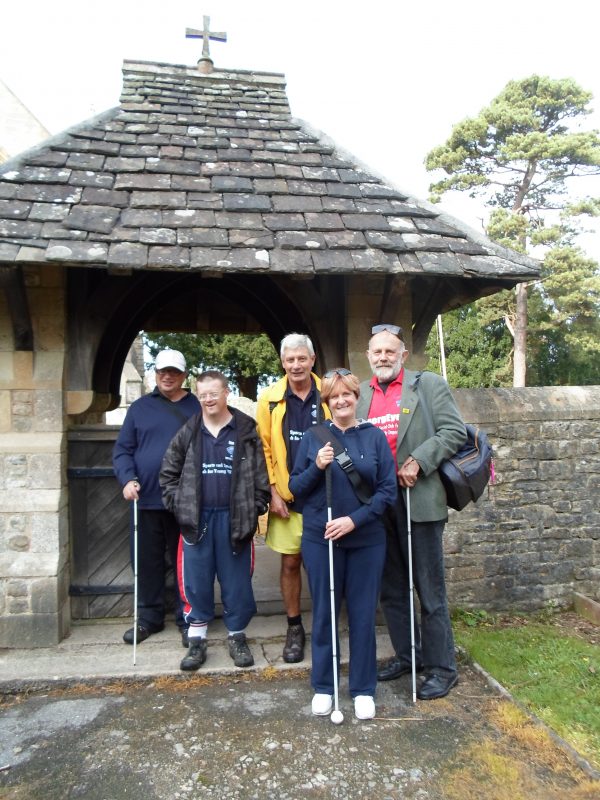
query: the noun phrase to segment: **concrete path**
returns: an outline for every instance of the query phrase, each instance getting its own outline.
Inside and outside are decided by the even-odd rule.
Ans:
[[[311,714],[310,649],[305,662],[297,667],[282,664],[283,616],[255,618],[249,631],[256,667],[244,670],[234,668],[224,646],[225,632],[220,623],[211,630],[207,662],[198,673],[180,673],[179,661],[184,651],[174,624],[140,645],[135,668],[131,663],[132,648],[121,642],[124,624],[93,624],[75,627],[70,638],[55,648],[1,652],[2,694],[0,698],[0,796],[5,800],[125,800],[197,800],[299,800],[323,798],[386,800],[502,800],[523,797],[533,800],[590,800],[600,788],[550,739],[541,737],[532,721],[517,712],[479,672],[462,663],[459,684],[444,700],[412,703],[409,675],[378,686],[376,719],[357,721],[348,693],[346,668],[342,668],[340,687],[341,726]],[[379,629],[380,656],[389,651],[385,633]],[[342,632],[342,662],[346,662],[346,635]]]
[[[168,623],[163,631],[148,638],[136,647],[136,665],[133,664],[133,647],[122,642],[123,632],[131,625],[131,620],[80,623],[73,626],[70,636],[58,645],[50,648],[0,650],[0,690],[6,692],[37,689],[80,682],[106,682],[114,680],[133,680],[181,674],[179,664],[185,653],[178,630],[173,622]],[[286,620],[284,615],[256,616],[246,630],[255,661],[254,672],[272,668],[281,672],[310,667],[310,638],[307,644],[305,661],[297,666],[283,663],[282,654],[286,628]],[[209,626],[208,657],[200,672],[206,675],[238,674],[240,670],[234,666],[227,649],[225,628],[221,620],[217,620]],[[378,657],[384,659],[392,655],[392,648],[384,628],[377,627]],[[342,664],[347,663],[348,647],[346,626],[342,620],[340,627],[340,648]],[[309,612],[303,616],[307,633],[311,631],[311,616]]]
[[[521,796],[533,800],[583,800],[600,795],[600,788],[573,758],[515,708],[487,678],[468,664],[460,664],[460,684],[444,700],[412,703],[410,675],[378,686],[375,720],[357,721],[347,686],[347,629],[341,624],[340,706],[345,718],[339,727],[310,713],[310,642],[302,665],[286,665],[282,660],[285,616],[256,616],[247,631],[256,666],[245,670],[236,669],[228,655],[222,621],[210,625],[207,663],[196,673],[181,673],[179,663],[185,652],[174,622],[138,646],[135,667],[132,662],[133,648],[121,641],[129,620],[74,625],[71,635],[57,647],[0,651],[0,797],[13,800],[81,798],[85,800],[167,800],[206,797],[215,800],[298,800],[306,798],[365,798],[373,800],[495,800]],[[380,660],[392,654],[384,627],[376,629]],[[305,614],[305,625],[310,632],[310,614]]]

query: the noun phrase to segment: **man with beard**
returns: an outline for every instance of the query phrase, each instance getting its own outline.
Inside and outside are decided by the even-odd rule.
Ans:
[[[445,697],[458,680],[453,638],[445,585],[443,551],[443,531],[448,515],[445,491],[436,470],[439,464],[457,451],[466,439],[465,427],[446,381],[434,373],[409,371],[403,365],[408,356],[401,327],[385,323],[373,326],[367,357],[374,374],[372,380],[361,383],[357,417],[366,419],[384,431],[396,462],[399,486],[410,492],[413,577],[421,608],[421,625],[415,624],[415,655],[418,670],[425,674],[416,696],[423,700]],[[410,609],[408,563],[408,533],[405,492],[400,491],[393,519],[388,529],[386,558],[382,584],[381,601],[395,655],[378,673],[378,681],[393,680],[411,671]],[[428,406],[435,430],[431,434],[421,405],[424,401]]]

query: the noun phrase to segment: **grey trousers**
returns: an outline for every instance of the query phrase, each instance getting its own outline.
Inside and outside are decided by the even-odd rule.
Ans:
[[[426,522],[411,522],[411,532],[413,563],[413,582],[420,604],[420,624],[415,613],[415,652],[417,665],[422,666],[426,674],[437,674],[445,677],[452,676],[457,673],[452,629],[449,615],[444,572],[443,539],[444,521]],[[381,601],[390,637],[396,654],[401,663],[411,664],[410,614],[410,593],[408,559],[408,532],[404,489],[400,489],[396,506],[395,525],[388,528],[386,558],[382,582]]]

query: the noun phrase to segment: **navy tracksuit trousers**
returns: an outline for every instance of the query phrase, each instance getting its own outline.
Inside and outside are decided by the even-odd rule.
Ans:
[[[348,617],[350,657],[349,668],[349,691],[352,698],[361,695],[375,696],[377,676],[375,620],[386,549],[384,543],[365,547],[347,547],[333,546],[336,628],[342,601],[345,600]],[[333,694],[333,662],[328,544],[326,540],[321,543],[302,537],[302,555],[309,582],[313,607],[313,621],[311,639],[312,659],[311,684],[316,693]],[[339,664],[339,640],[336,648]]]
[[[245,629],[257,610],[252,587],[252,577],[254,565],[254,543],[250,540],[239,553],[234,553],[230,540],[230,516],[228,508],[203,510],[200,519],[200,540],[194,544],[189,544],[181,536],[179,552],[179,568],[178,572],[180,591],[184,601],[184,617],[188,625],[195,622],[209,623],[215,617],[214,582],[216,577],[220,584],[223,609],[223,618],[226,628],[231,632],[241,631]]]

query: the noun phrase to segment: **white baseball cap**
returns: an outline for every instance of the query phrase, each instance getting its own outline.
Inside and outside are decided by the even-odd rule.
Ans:
[[[165,369],[170,367],[178,370],[182,372],[186,372],[186,362],[182,353],[175,350],[163,350],[158,353],[155,362],[155,370]]]

